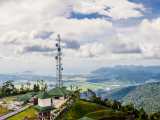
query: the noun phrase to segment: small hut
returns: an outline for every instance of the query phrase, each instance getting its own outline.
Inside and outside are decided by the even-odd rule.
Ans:
[[[38,98],[38,105],[33,106],[33,107],[38,113],[38,115],[39,119],[46,120],[50,120],[51,118],[50,111],[57,109],[51,105],[51,101],[52,95],[49,94],[45,91],[35,96]]]
[[[14,98],[15,104],[16,105],[22,105],[28,102],[29,102],[29,101],[32,96],[32,95],[27,94],[22,96],[21,96],[15,99]]]

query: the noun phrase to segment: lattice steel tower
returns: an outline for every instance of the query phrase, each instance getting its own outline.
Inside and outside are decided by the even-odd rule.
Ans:
[[[56,43],[57,51],[57,56],[55,58],[57,63],[56,64],[56,86],[57,88],[59,83],[59,87],[61,87],[62,81],[62,69],[63,71],[61,60],[61,53],[62,55],[60,44],[61,38],[60,40],[60,36],[58,33],[58,38],[55,40],[59,43]]]

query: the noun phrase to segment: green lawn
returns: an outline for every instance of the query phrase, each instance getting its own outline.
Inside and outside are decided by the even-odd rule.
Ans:
[[[31,108],[29,108],[24,111],[12,117],[7,119],[8,120],[20,120],[24,118],[24,117],[28,117],[29,118],[30,117],[37,116],[35,113],[35,109]]]
[[[0,108],[0,115],[1,117],[4,113],[5,114],[9,113],[9,110],[5,109],[8,108],[8,105],[3,105],[1,106],[5,108],[4,109]]]
[[[28,105],[30,105],[26,103],[26,104],[21,105],[24,107]]]

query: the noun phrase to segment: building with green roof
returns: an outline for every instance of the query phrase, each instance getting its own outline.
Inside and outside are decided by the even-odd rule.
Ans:
[[[44,91],[39,94],[35,96],[38,98],[38,105],[33,106],[33,107],[38,113],[39,119],[40,119],[44,120],[45,118],[50,119],[50,111],[57,109],[51,105],[51,101],[52,95],[51,95],[45,91]]]
[[[32,93],[28,93],[19,97],[15,99],[14,100],[16,105],[21,105],[27,102],[32,102],[34,97],[37,93],[35,92],[30,92]]]
[[[33,97],[38,94],[36,93],[38,92],[31,92],[29,93],[28,94],[28,95],[32,95],[32,97]]]
[[[26,102],[30,101],[30,100],[32,96],[33,95],[25,94],[27,95],[23,95],[15,99],[14,100],[16,105],[21,105],[25,103]]]
[[[56,87],[52,89],[47,92],[51,95],[52,95],[52,97],[53,105],[57,105],[60,101],[65,99],[69,97],[69,96],[72,92],[68,90],[62,88]]]

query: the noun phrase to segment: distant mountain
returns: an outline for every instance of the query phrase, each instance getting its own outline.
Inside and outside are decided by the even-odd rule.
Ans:
[[[105,68],[101,68],[99,69],[98,69],[94,71],[90,72],[93,74],[96,74],[108,76],[115,75],[121,75],[129,73],[130,73],[134,72],[127,69],[119,69]]]
[[[149,80],[152,79],[156,79],[157,81],[160,80],[160,73],[150,73],[142,71],[134,71],[134,72],[122,75],[116,77],[114,78],[120,81],[129,81],[131,83],[144,83]]]
[[[108,98],[112,97],[114,99],[118,100],[122,100],[124,104],[129,104],[131,102],[133,103],[134,107],[138,108],[139,110],[142,106],[147,113],[152,112],[154,113],[160,111],[160,82],[155,82],[157,83],[148,83],[143,85],[135,86],[131,86],[119,89],[113,90],[109,92],[104,96]]]
[[[99,79],[103,77],[104,80],[102,81],[107,81],[106,77],[107,78],[115,78],[117,80],[124,82],[129,82],[130,84],[141,83],[145,83],[150,80],[153,79],[156,81],[159,81],[160,79],[160,66],[146,66],[148,67],[138,66],[131,65],[129,66],[125,65],[125,66],[118,65],[114,67],[111,67],[101,68],[91,72],[93,74],[98,74],[99,76],[98,80]]]
[[[116,70],[120,70],[123,69],[133,71],[142,71],[154,73],[160,73],[160,66],[147,66],[145,67],[141,65],[140,66],[128,65],[123,65],[125,66],[119,65],[114,66],[116,67],[107,67],[101,68],[95,71],[92,71],[93,74],[99,74],[100,73],[101,74],[107,71],[109,71],[114,70],[112,71]]]

